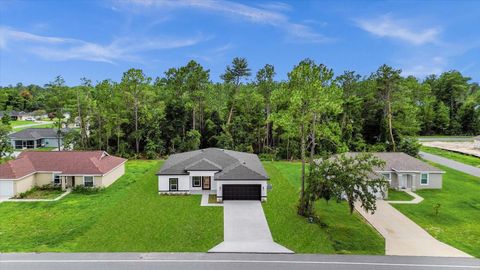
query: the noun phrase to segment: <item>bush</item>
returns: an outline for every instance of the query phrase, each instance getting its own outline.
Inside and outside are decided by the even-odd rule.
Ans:
[[[52,184],[47,184],[45,185],[36,187],[37,190],[56,190],[60,191],[62,189],[60,185],[58,186],[56,186]]]
[[[277,161],[279,160],[278,156],[274,153],[262,153],[258,155],[260,160],[265,161]]]
[[[405,137],[400,140],[397,151],[403,152],[411,156],[417,157],[421,146],[417,139],[412,137]]]
[[[89,195],[90,194],[94,194],[99,192],[103,190],[105,188],[101,187],[86,187],[82,185],[77,185],[72,188],[72,193],[83,194]]]

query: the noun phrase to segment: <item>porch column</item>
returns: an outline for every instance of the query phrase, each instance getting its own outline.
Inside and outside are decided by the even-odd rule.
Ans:
[[[61,186],[62,190],[65,190],[66,188],[66,177],[64,176],[60,176],[61,180]]]

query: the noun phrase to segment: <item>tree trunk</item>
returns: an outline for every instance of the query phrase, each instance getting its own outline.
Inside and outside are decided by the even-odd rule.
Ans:
[[[304,125],[302,122],[301,127],[301,159],[302,163],[301,182],[301,191],[300,193],[301,207],[303,207],[304,201],[305,181],[305,158],[306,154],[305,151],[305,147],[306,141],[305,143],[304,129]]]
[[[305,128],[303,122],[300,126],[300,135],[301,137],[300,142],[302,165],[302,186],[300,190],[300,203],[298,209],[298,214],[305,217],[306,213],[305,192],[305,135]]]
[[[58,151],[61,151],[61,141],[60,143],[61,139],[60,140],[61,132],[61,119],[59,116],[58,121],[57,137],[58,149]]]
[[[80,130],[81,140],[82,149],[85,149],[85,145],[84,134],[83,122],[80,105],[79,88],[77,88],[77,93],[76,91],[77,97],[77,108],[78,116],[80,123]]]
[[[195,116],[195,108],[193,108],[192,111],[192,129],[194,130],[196,129]]]
[[[312,140],[311,144],[310,155],[310,164],[313,164],[314,159],[314,155],[316,144],[316,139],[315,134],[316,130],[316,115],[315,113],[312,122],[311,140]]]
[[[135,133],[136,153],[139,154],[139,145],[138,122],[138,101],[136,97],[134,103],[135,121]]]
[[[234,101],[232,101],[232,103],[229,113],[227,121],[227,127],[230,123],[232,118],[234,107]]]
[[[388,111],[387,115],[388,119],[389,133],[393,148],[394,153],[396,150],[396,145],[393,134],[392,119],[392,114],[391,103],[390,98],[387,102],[388,107]]]

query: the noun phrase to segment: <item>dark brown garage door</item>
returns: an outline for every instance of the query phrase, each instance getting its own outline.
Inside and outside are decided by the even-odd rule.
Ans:
[[[223,200],[261,200],[261,185],[223,185]]]

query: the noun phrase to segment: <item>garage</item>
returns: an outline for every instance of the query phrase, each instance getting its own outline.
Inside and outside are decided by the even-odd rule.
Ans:
[[[0,180],[0,197],[13,197],[14,195],[13,186],[14,188],[13,181],[4,181]]]
[[[256,185],[239,184],[235,185],[233,184],[229,184],[227,185],[223,185],[223,200],[261,200],[261,185],[256,184]]]

